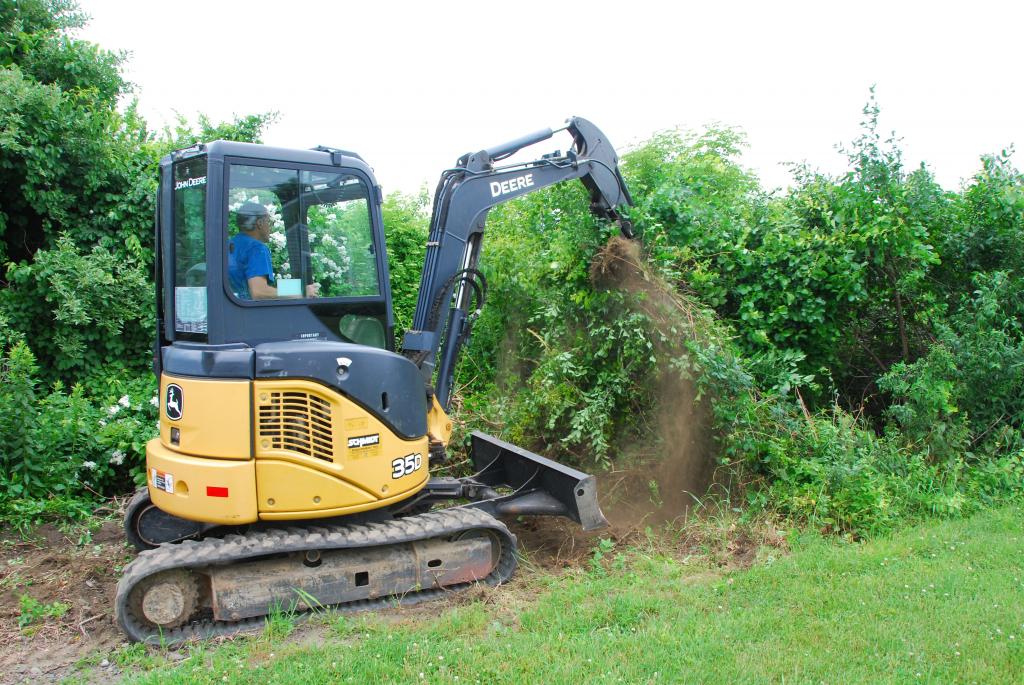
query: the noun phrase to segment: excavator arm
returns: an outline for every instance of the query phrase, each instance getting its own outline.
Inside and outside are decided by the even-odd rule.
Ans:
[[[486,282],[481,272],[477,270],[488,211],[496,205],[564,181],[579,179],[590,193],[590,209],[598,217],[617,222],[625,237],[632,237],[632,227],[619,209],[633,203],[619,170],[617,153],[602,132],[587,120],[574,116],[560,129],[544,129],[503,144],[465,155],[458,160],[456,167],[443,172],[436,190],[420,290],[412,327],[404,336],[403,353],[417,364],[442,408],[448,409],[453,377],[459,354],[485,298]],[[565,154],[555,152],[530,162],[496,165],[522,149],[549,139],[564,129],[572,136],[574,146]]]

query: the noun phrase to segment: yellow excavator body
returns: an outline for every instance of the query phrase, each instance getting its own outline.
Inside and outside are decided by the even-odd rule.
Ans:
[[[147,444],[147,474],[153,503],[165,512],[189,520],[228,525],[244,524],[262,520],[299,520],[347,515],[390,505],[416,494],[428,481],[428,435],[415,440],[403,440],[362,407],[317,383],[299,379],[257,381],[205,380],[161,374],[161,395],[167,396],[167,385],[176,384],[191,401],[189,411],[176,419],[168,415],[167,405],[162,406],[160,436]],[[437,431],[452,425],[436,402],[430,410]]]

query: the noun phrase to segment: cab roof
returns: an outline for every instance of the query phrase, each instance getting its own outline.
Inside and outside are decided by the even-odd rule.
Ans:
[[[201,154],[206,154],[209,158],[221,159],[228,157],[237,157],[289,163],[354,168],[359,169],[369,176],[373,184],[377,183],[371,168],[360,155],[351,151],[321,146],[311,149],[296,149],[233,141],[218,140],[208,143],[198,143],[192,146],[174,151],[161,159],[161,165],[165,165]]]

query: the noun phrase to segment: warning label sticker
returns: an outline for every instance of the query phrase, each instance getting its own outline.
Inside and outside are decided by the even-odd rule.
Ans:
[[[174,490],[174,479],[172,474],[161,472],[154,468],[151,471],[152,484],[155,488],[172,494]]]
[[[358,417],[356,418],[349,418],[344,420],[344,428],[348,431],[366,430],[369,423],[367,417]]]

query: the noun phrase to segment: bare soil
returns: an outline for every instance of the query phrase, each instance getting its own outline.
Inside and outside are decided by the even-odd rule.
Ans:
[[[115,590],[121,567],[132,556],[125,543],[120,523],[107,520],[87,539],[71,539],[52,525],[41,526],[28,541],[15,536],[0,540],[0,683],[41,682],[59,682],[76,662],[98,652],[109,652],[124,643],[125,639],[114,622],[112,609]],[[64,604],[68,608],[61,618],[43,617],[24,627],[18,626],[21,598],[25,594],[45,605]]]

